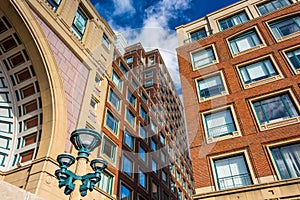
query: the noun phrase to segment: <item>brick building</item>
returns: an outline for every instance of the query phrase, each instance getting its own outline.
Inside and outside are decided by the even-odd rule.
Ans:
[[[109,73],[111,78],[108,85],[105,115],[103,122],[103,128],[104,140],[101,150],[101,155],[109,161],[111,165],[111,174],[108,174],[110,180],[115,180],[114,185],[112,181],[110,187],[116,192],[110,191],[113,193],[119,194],[119,198],[137,199],[141,200],[152,199],[179,199],[190,199],[193,192],[193,176],[191,168],[191,163],[188,151],[182,106],[170,76],[158,50],[154,50],[146,52],[140,43],[125,48],[123,57],[116,51],[112,69]]]
[[[177,49],[186,117],[194,175],[196,194],[193,199],[297,199],[300,195],[299,181],[300,171],[300,119],[299,114],[300,78],[299,74],[300,60],[300,3],[295,0],[243,0],[209,14],[202,18],[181,26],[177,27],[179,45]]]

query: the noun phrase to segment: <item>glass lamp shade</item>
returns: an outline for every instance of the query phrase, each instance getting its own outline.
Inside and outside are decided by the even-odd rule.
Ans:
[[[61,154],[57,156],[57,160],[59,163],[61,167],[65,167],[67,168],[72,165],[75,161],[75,157],[73,155],[66,153],[65,154]]]
[[[104,170],[107,166],[107,161],[106,161],[101,158],[97,158],[97,159],[92,160],[90,165],[94,171],[100,171],[100,172]]]
[[[101,135],[96,131],[89,129],[77,129],[71,133],[71,141],[75,148],[79,151],[77,155],[87,157],[91,151],[92,151],[101,144]]]

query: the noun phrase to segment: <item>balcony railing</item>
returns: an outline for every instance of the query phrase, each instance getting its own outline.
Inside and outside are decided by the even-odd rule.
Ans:
[[[244,186],[251,185],[252,183],[252,181],[249,174],[247,173],[238,175],[232,176],[225,177],[219,178],[218,177],[218,182],[220,190],[232,188]]]
[[[226,124],[217,126],[209,128],[208,129],[208,136],[212,138],[214,138],[229,134],[235,131],[236,131],[235,124],[233,123],[228,123]]]
[[[200,97],[205,98],[209,98],[209,97],[217,95],[222,93],[225,89],[223,85],[217,85],[215,86],[201,90],[200,91]]]

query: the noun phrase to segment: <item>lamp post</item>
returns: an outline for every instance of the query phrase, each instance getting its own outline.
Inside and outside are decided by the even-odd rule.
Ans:
[[[89,160],[88,157],[91,151],[92,151],[101,144],[101,135],[97,132],[93,130],[89,129],[77,129],[71,133],[71,141],[74,146],[78,151],[77,161],[75,173],[71,172],[68,167],[75,163],[75,158],[73,155],[66,153],[58,155],[57,160],[60,166],[60,169],[56,170],[55,173],[56,176],[59,181],[59,187],[65,187],[64,192],[66,195],[70,195],[70,199],[76,199],[80,196],[76,197],[75,186],[75,182],[82,182],[79,188],[80,195],[83,197],[87,195],[87,190],[93,191],[94,187],[101,179],[101,173],[107,166],[107,162],[101,158],[97,158],[91,161],[90,165],[94,172],[86,174],[86,165]]]

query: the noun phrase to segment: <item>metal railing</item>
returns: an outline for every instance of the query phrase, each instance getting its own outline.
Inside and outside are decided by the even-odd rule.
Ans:
[[[218,183],[221,190],[224,189],[226,189],[238,187],[250,185],[252,184],[252,181],[249,174],[247,173],[243,174],[237,175],[234,176],[230,176],[221,178],[218,178]]]
[[[234,123],[228,123],[226,124],[217,126],[210,128],[208,128],[208,136],[214,138],[222,136],[233,132],[237,130],[236,129]]]

